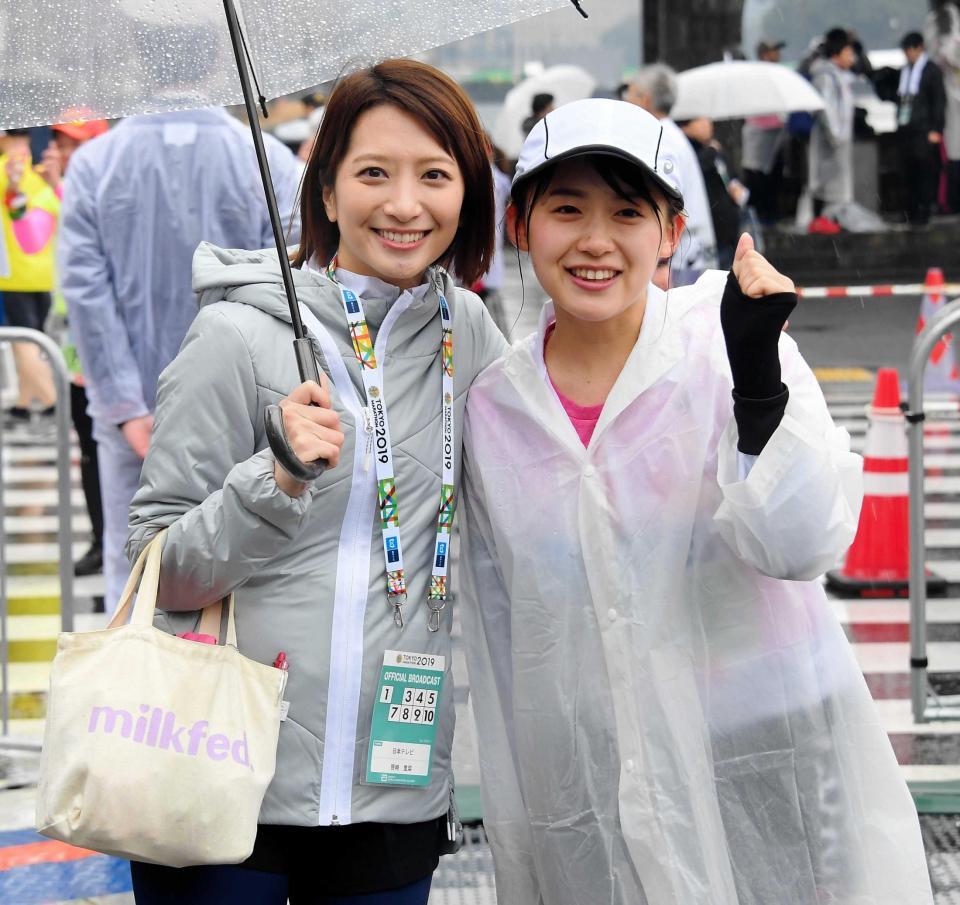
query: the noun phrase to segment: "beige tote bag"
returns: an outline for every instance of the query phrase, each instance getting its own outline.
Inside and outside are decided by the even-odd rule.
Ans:
[[[233,599],[227,601],[226,645],[206,644],[169,635],[153,626],[164,534],[159,535],[144,550],[133,569],[114,619],[104,631],[60,634],[52,671],[36,810],[37,832],[66,843],[125,858],[173,866],[239,863],[249,856],[253,848],[261,802],[274,773],[285,671],[244,658],[237,649]],[[220,603],[204,609],[199,631],[220,638]],[[140,573],[142,578],[129,624],[124,624]]]

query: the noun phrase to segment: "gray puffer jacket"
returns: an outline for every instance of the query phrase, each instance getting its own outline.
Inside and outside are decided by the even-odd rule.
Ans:
[[[202,243],[194,258],[194,285],[202,305],[177,357],[160,377],[154,435],[130,514],[131,532],[127,550],[132,559],[161,528],[168,527],[158,605],[168,612],[168,630],[190,630],[199,608],[235,591],[239,648],[245,655],[268,664],[283,650],[290,661],[288,718],[282,723],[276,771],[261,812],[261,823],[311,826],[371,822],[414,823],[440,816],[447,808],[454,718],[449,612],[439,633],[428,633],[426,602],[440,494],[441,328],[436,291],[398,293],[390,286],[364,296],[364,308],[384,377],[394,451],[409,598],[403,631],[395,628],[385,594],[385,572],[376,507],[375,469],[363,443],[362,384],[337,289],[323,274],[294,270],[297,296],[321,324],[312,338],[346,437],[338,466],[326,472],[297,500],[278,489],[263,424],[264,407],[287,396],[299,382],[292,346],[293,333],[275,252],[226,250]],[[447,668],[430,785],[422,790],[364,785],[373,700],[386,649],[445,655]],[[476,375],[506,350],[506,344],[478,298],[444,278],[454,328],[456,440],[460,441],[466,394]]]

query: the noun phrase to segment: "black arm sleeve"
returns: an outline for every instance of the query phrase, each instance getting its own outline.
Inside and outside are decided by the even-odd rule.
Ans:
[[[778,347],[781,330],[797,302],[796,293],[781,293],[754,299],[743,294],[732,271],[728,276],[721,304],[721,324],[733,378],[734,415],[738,426],[738,448],[742,453],[758,455],[780,423],[788,400],[788,390],[782,382]]]

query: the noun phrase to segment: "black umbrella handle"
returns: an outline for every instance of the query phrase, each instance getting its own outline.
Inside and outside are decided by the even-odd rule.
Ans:
[[[310,463],[304,463],[297,457],[290,444],[284,427],[282,410],[279,405],[269,405],[264,414],[266,435],[271,449],[278,463],[296,480],[302,483],[307,483],[319,477],[327,467],[328,462],[322,458]],[[313,381],[320,385],[320,376],[311,340],[307,338],[293,340],[301,382]]]

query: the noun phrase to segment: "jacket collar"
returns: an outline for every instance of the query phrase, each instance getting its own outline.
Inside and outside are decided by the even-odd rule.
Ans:
[[[408,291],[412,295],[414,302],[422,300],[430,288],[431,284],[429,279],[422,284],[409,290],[402,290],[398,287],[372,276],[355,273],[338,267],[335,271],[335,275],[337,282],[365,301],[372,300],[385,300],[389,306]],[[322,276],[326,276],[326,269],[319,266],[317,261],[314,257],[303,265],[303,269]]]
[[[288,324],[290,317],[279,265],[276,249],[248,250],[219,248],[207,242],[201,242],[194,255],[193,288],[199,296],[200,306],[221,301],[236,301],[255,307]],[[344,318],[339,292],[325,274],[312,268],[292,268],[294,285],[300,302],[310,308],[314,315],[332,331],[343,330]],[[404,310],[417,313],[411,318],[404,318],[404,330],[397,332],[398,337],[406,330],[414,332],[432,319],[437,309],[437,296],[432,280],[442,285],[449,299],[454,287],[442,270],[430,270],[431,283],[411,290],[409,300],[403,303]],[[391,305],[384,296],[372,297],[364,294],[365,312],[370,328],[377,329]]]
[[[651,284],[648,288],[647,304],[637,341],[605,402],[588,450],[594,446],[605,431],[633,401],[654,384],[682,358],[682,346],[668,309],[668,294]],[[505,370],[519,392],[525,396],[533,395],[533,408],[542,423],[567,445],[575,447],[581,455],[586,451],[566,415],[549,378],[544,359],[544,341],[547,329],[556,320],[553,302],[549,300],[543,307],[537,332],[528,340],[527,355],[511,355]]]

